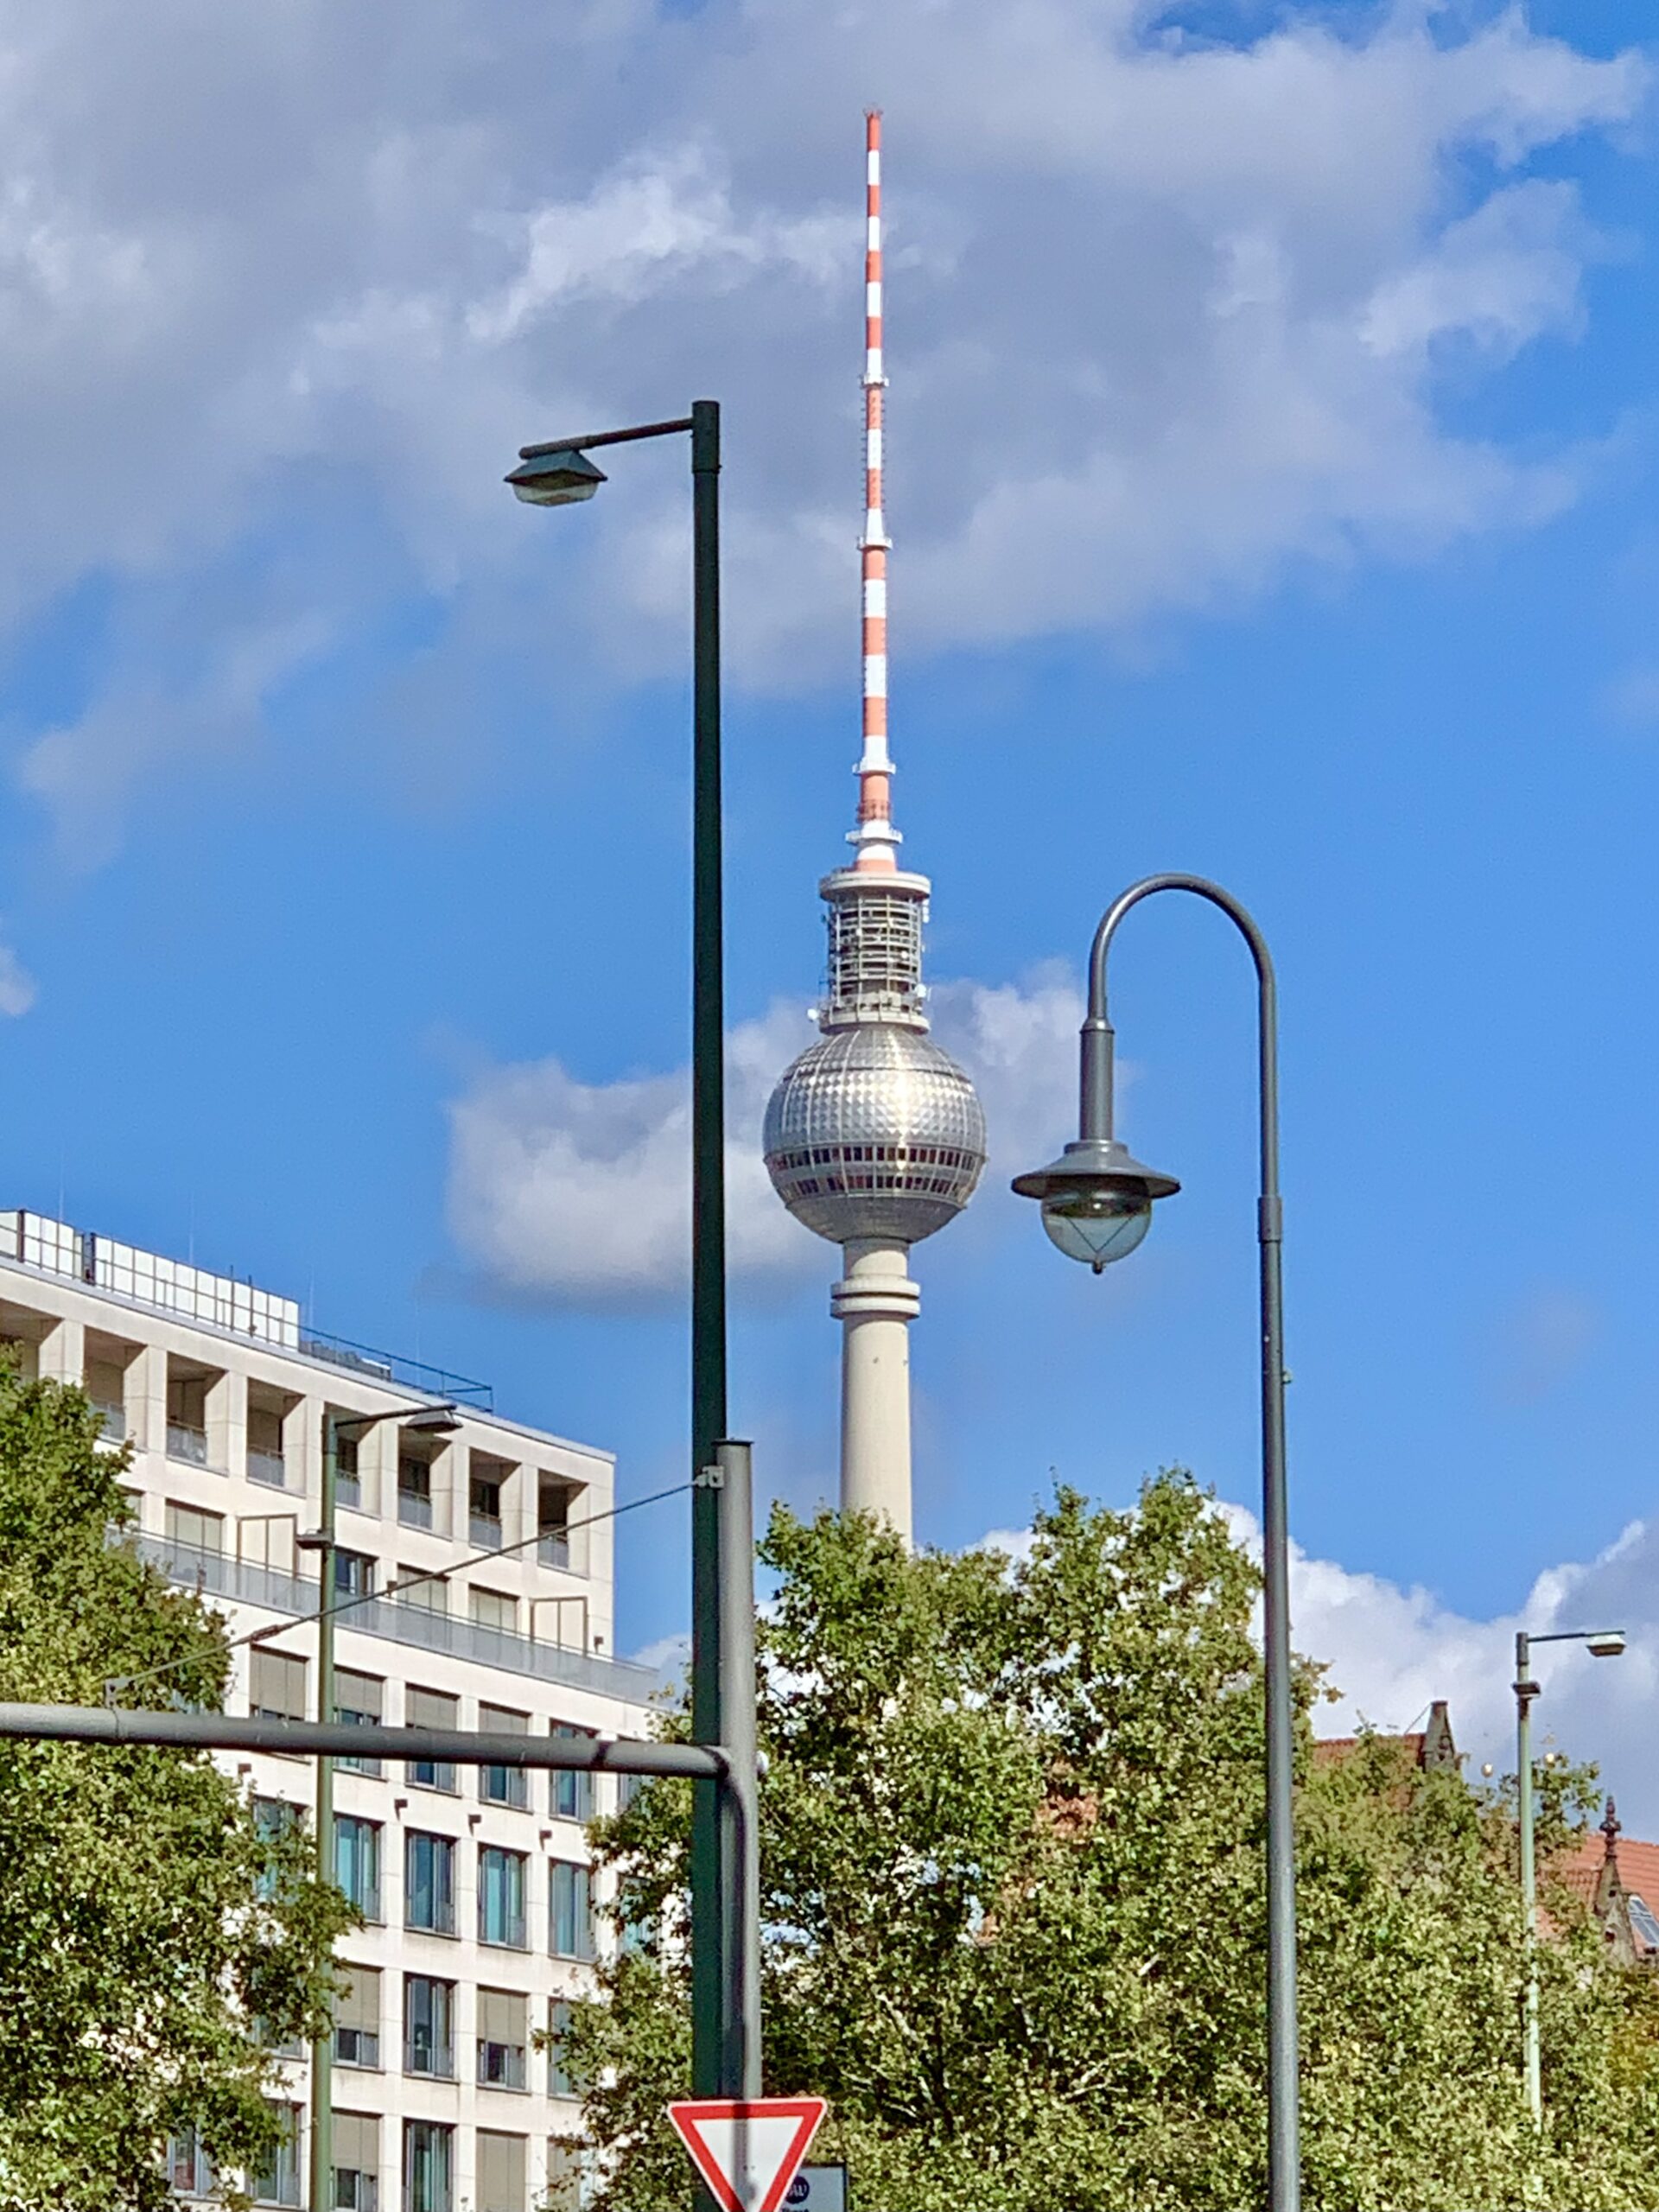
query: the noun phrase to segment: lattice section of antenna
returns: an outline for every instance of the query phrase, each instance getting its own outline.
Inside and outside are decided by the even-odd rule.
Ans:
[[[827,963],[819,1022],[826,1029],[861,1022],[885,1022],[924,1030],[925,989],[921,976],[927,888],[926,880],[861,876],[825,882]]]

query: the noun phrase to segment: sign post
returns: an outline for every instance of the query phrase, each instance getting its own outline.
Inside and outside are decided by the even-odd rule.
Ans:
[[[680,2101],[669,2105],[667,2116],[685,2145],[698,2174],[721,2212],[780,2212],[827,2107],[824,2100],[817,2097],[725,2099]]]

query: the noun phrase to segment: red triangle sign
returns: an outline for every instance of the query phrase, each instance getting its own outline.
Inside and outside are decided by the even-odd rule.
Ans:
[[[715,2100],[676,2102],[668,2107],[668,2117],[683,2140],[702,2178],[721,2212],[778,2212],[825,2113],[826,2101],[818,2096],[746,2101]]]

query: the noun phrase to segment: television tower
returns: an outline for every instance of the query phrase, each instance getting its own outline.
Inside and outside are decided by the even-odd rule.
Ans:
[[[969,1078],[925,1033],[921,938],[931,887],[926,877],[899,868],[887,728],[887,538],[882,494],[884,389],[879,111],[867,113],[866,350],[864,365],[866,493],[862,539],[863,734],[853,863],[822,879],[828,936],[827,978],[816,1017],[822,1034],[783,1075],[767,1106],[763,1138],[766,1166],[779,1197],[804,1225],[842,1248],[843,1275],[831,1291],[831,1313],[842,1326],[841,1507],[883,1517],[908,1541],[912,1531],[911,1431],[907,1331],[919,1310],[919,1290],[908,1274],[909,1247],[950,1222],[970,1198],[986,1160],[984,1116]]]

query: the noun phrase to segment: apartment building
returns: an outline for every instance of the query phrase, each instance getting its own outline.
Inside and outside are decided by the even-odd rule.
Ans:
[[[314,1718],[316,1659],[317,1555],[304,1541],[317,1521],[327,1418],[386,1415],[338,1452],[337,1596],[364,1600],[336,1618],[338,1719],[511,1731],[643,1733],[653,1676],[613,1655],[613,1457],[499,1415],[484,1385],[308,1332],[294,1301],[26,1212],[0,1213],[0,1329],[29,1373],[80,1382],[104,1412],[106,1438],[133,1446],[130,1484],[144,1552],[177,1583],[202,1590],[243,1630],[288,1619],[291,1631],[240,1653],[232,1710]],[[583,1825],[623,1785],[607,1777],[342,1760],[336,1770],[337,1875],[366,1923],[340,1946],[349,1990],[338,2012],[334,2078],[335,2178],[327,2212],[518,2212],[581,2202],[581,2160],[559,2141],[579,2128],[580,2111],[557,2054],[532,2048],[534,2030],[555,2031],[609,1933],[598,1910]],[[282,2056],[284,2152],[251,2186],[261,2205],[299,2207],[308,2201],[308,2056],[298,2049]],[[229,1758],[264,1821],[284,1822],[313,1802],[315,1772],[308,1760]],[[212,2203],[214,2181],[192,2142],[170,2151],[170,2181],[185,2202]],[[442,1575],[393,1596],[376,1595],[412,1573]],[[430,1409],[453,1406],[453,1432],[433,1433]]]

